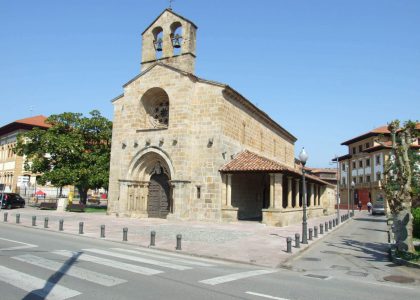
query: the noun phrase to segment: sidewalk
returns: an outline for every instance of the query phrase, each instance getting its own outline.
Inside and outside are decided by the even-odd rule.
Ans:
[[[100,226],[105,225],[105,240],[122,242],[124,227],[128,228],[128,239],[126,243],[143,247],[148,247],[150,243],[150,234],[152,230],[156,232],[156,249],[175,251],[177,234],[182,234],[182,253],[198,256],[215,258],[275,268],[309,246],[302,243],[299,249],[294,247],[295,243],[294,239],[295,233],[301,234],[301,224],[284,227],[272,227],[256,222],[241,221],[233,223],[214,223],[194,221],[170,221],[163,219],[139,219],[110,216],[100,213],[81,213],[49,211],[29,207],[21,209],[0,210],[0,222],[4,224],[4,213],[8,212],[8,223],[18,226],[32,227],[32,216],[36,216],[36,228],[44,230],[59,232],[59,220],[64,219],[63,233],[79,235],[79,221],[84,223],[83,236],[100,239]],[[331,220],[337,215],[332,215],[308,220],[308,228],[312,228],[319,225]],[[292,254],[286,252],[286,237],[292,237]],[[345,224],[348,220],[328,232],[309,242],[309,245]],[[49,229],[44,229],[44,217],[48,217]],[[20,214],[20,224],[16,224],[16,214]],[[342,210],[339,215],[344,215],[347,211]]]

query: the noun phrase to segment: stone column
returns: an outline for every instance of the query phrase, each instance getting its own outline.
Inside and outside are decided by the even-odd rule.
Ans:
[[[277,209],[279,210],[283,209],[282,205],[283,195],[283,174],[275,173],[277,174],[270,174],[270,209]]]
[[[313,207],[314,205],[314,183],[310,183],[310,207]]]
[[[292,177],[288,177],[287,180],[288,180],[287,183],[287,208],[292,208]]]
[[[316,208],[317,204],[318,190],[318,186],[316,183],[314,186],[314,205]]]
[[[299,205],[300,191],[300,184],[299,186],[300,179],[295,179],[295,187],[296,191],[295,200],[295,207],[302,207]]]
[[[318,185],[318,206],[321,206],[321,187],[322,186]]]
[[[231,204],[232,185],[232,174],[226,174],[226,207],[232,207]]]

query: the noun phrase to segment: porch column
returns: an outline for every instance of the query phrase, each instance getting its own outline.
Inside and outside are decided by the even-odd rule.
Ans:
[[[302,207],[299,205],[300,191],[300,184],[299,186],[300,179],[295,179],[295,188],[296,192],[295,199],[295,207]]]
[[[322,186],[318,185],[318,206],[321,206],[321,187]]]
[[[231,188],[232,182],[232,174],[226,174],[226,207],[233,207],[231,206],[231,202],[232,186]]]
[[[283,189],[283,183],[282,185],[283,178],[283,174],[277,173],[275,174],[270,174],[270,209],[282,209]]]
[[[310,207],[313,207],[314,205],[314,183],[310,183]]]
[[[318,190],[318,186],[316,183],[314,186],[314,205],[316,208],[317,204]]]
[[[292,177],[288,177],[287,180],[288,178],[287,187],[287,208],[292,208]]]

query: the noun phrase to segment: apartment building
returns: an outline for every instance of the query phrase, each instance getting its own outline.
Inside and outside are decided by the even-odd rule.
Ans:
[[[391,139],[391,135],[386,126],[382,126],[346,141],[341,144],[348,147],[348,154],[342,156],[338,158],[339,164],[340,196],[342,205],[347,203],[356,204],[361,199],[364,209],[366,209],[366,205],[369,200],[373,203],[377,201],[382,201],[386,198],[380,182],[384,176],[385,165],[390,153],[392,144]],[[420,148],[418,139],[411,147]],[[420,129],[420,122],[415,128]]]
[[[34,187],[36,184],[36,175],[24,170],[24,157],[16,155],[13,150],[16,144],[18,134],[30,130],[35,127],[48,129],[49,125],[45,123],[46,117],[41,115],[36,116],[14,121],[1,127],[0,128],[0,184],[4,187],[4,191],[9,192],[25,191],[25,187],[28,191],[30,187]]]

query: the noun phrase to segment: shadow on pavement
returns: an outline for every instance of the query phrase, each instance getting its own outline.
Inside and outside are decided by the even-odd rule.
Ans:
[[[355,220],[360,221],[375,222],[386,223],[386,219],[380,219],[364,218],[355,218]]]
[[[43,288],[29,292],[22,300],[48,299],[48,295],[54,287],[61,279],[71,267],[76,261],[77,261],[78,257],[83,253],[79,252],[70,257],[66,262],[63,263],[62,267],[48,278]]]

